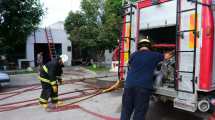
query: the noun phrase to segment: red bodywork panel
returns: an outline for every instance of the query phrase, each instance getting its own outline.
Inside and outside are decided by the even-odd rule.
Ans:
[[[119,55],[121,56],[120,57],[121,61],[120,59],[119,72],[119,80],[124,80],[125,79],[124,76],[124,71],[125,73],[123,65],[124,66],[125,66],[124,63],[125,65],[124,57],[124,53]],[[120,51],[121,53],[124,52],[125,47],[124,49],[125,45],[124,46],[125,39],[122,37],[125,37],[126,28],[126,24],[124,24],[123,24],[123,29],[122,34],[121,38],[122,36],[121,40],[122,38],[121,42],[122,42],[120,47]],[[124,16],[123,21],[125,23],[126,21],[126,16]]]
[[[154,44],[153,47],[156,48],[175,48],[177,46],[174,44]]]
[[[118,61],[119,59],[119,47],[118,47],[116,48],[115,48],[113,52],[112,61]]]
[[[142,8],[149,7],[153,5],[152,2],[152,0],[146,0],[138,2],[137,8],[141,9]],[[172,0],[158,0],[158,1],[159,4],[170,1]]]
[[[200,50],[200,74],[199,89],[205,91],[210,91],[212,88],[212,80],[213,62],[213,52],[214,30],[214,23],[213,12],[210,8],[206,6],[202,6],[202,44]],[[202,0],[202,2],[208,4],[212,4],[212,0]]]

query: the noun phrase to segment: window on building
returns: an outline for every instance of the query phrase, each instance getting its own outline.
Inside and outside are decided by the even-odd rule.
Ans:
[[[67,51],[71,52],[71,46],[68,46],[67,49]]]

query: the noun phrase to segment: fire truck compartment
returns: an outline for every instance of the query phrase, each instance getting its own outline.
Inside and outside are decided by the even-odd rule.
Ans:
[[[153,44],[166,44],[167,46],[165,47],[169,47],[168,46],[167,44],[175,44],[176,39],[175,35],[176,37],[176,26],[170,26],[166,27],[162,27],[156,28],[151,29],[141,30],[139,36],[140,34],[140,38],[147,37],[150,39]],[[166,46],[162,46],[164,47]]]
[[[171,51],[175,49],[176,35],[176,26],[169,26],[165,27],[162,27],[150,29],[145,30],[141,30],[139,36],[140,34],[140,39],[143,38],[149,38],[153,44],[153,50],[163,53],[167,51]],[[163,89],[164,86],[165,90],[169,90],[172,91],[173,89],[173,94],[175,94],[173,88],[174,90],[175,85],[174,84],[174,77],[175,65],[175,61],[174,56],[173,58],[167,61],[164,61],[159,64],[156,71],[155,72],[155,87]],[[175,95],[170,95],[173,96]],[[159,92],[158,90],[157,92]]]

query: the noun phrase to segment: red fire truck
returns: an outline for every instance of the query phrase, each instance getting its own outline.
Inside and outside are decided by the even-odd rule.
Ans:
[[[175,56],[170,60],[161,62],[155,82],[155,95],[159,98],[173,101],[175,109],[177,108],[193,112],[197,110],[204,112],[208,111],[215,96],[215,53],[214,26],[215,10],[213,5],[215,1],[209,0],[141,0],[143,1],[132,2],[128,1],[124,3],[124,7],[123,24],[121,38],[119,42],[119,64],[118,75],[120,80],[125,80],[128,66],[127,64],[129,57],[136,49],[136,44],[141,38],[148,37],[154,45],[154,50],[161,52],[164,52],[170,50],[175,50]]]

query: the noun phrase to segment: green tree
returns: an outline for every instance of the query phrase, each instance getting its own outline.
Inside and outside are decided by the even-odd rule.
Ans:
[[[73,41],[73,45],[77,45],[78,44],[81,48],[83,50],[87,50],[88,53],[89,51],[91,56],[94,52],[93,56],[97,55],[102,56],[104,52],[105,49],[113,49],[117,44],[117,39],[119,39],[120,26],[121,18],[120,10],[121,10],[122,1],[120,0],[82,0],[81,5],[81,12],[77,12],[75,13],[71,12],[65,21],[65,27],[71,41]]]
[[[92,48],[98,47],[97,40],[98,36],[100,31],[99,30],[101,27],[101,19],[102,15],[101,10],[102,10],[101,3],[102,5],[102,0],[82,0],[81,5],[82,10],[84,14],[85,21],[85,25],[80,28],[81,30],[81,34],[82,44],[83,42],[82,47],[89,49],[94,49]]]
[[[74,13],[74,12],[71,11],[65,21],[65,25],[64,23],[65,29],[69,35],[69,39],[75,43],[80,43],[80,37],[81,31],[81,27],[84,27],[86,23],[84,17],[83,13],[79,12]]]
[[[0,45],[1,49],[0,52],[3,53],[9,53],[13,52],[14,53],[20,50],[20,49],[23,50],[23,47],[25,43],[27,36],[33,32],[37,27],[40,22],[42,17],[44,13],[44,11],[41,4],[38,0],[1,0],[0,5]]]
[[[90,54],[87,54],[87,52],[91,52],[91,56],[93,56],[92,52],[93,53],[94,53],[98,50],[96,50],[97,44],[97,39],[99,34],[99,30],[101,25],[101,15],[102,17],[101,7],[102,1],[100,0],[82,0],[81,5],[81,12],[75,12],[77,13],[71,12],[70,12],[69,16],[66,18],[65,23],[65,28],[67,32],[70,35],[69,38],[73,43],[74,46],[79,46],[82,50],[83,51],[87,50],[88,51],[84,53],[87,55],[84,55],[90,57]]]
[[[117,44],[117,40],[120,39],[119,36],[121,31],[121,27],[122,17],[121,13],[122,7],[122,0],[108,0],[105,2],[104,9],[104,19],[103,30],[100,35],[101,38],[100,39],[106,42],[102,42],[105,43],[107,48],[111,49],[115,48]]]

